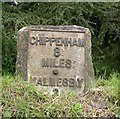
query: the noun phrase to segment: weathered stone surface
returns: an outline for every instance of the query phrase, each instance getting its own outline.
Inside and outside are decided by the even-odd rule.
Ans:
[[[78,26],[29,26],[31,27],[26,27],[22,28],[19,32],[19,36],[17,46],[18,50],[16,68],[17,73],[23,77],[23,79],[34,83],[40,90],[49,91],[49,93],[56,93],[60,94],[63,90],[64,92],[71,91],[75,91],[79,93],[90,87],[94,82],[94,72],[92,63],[91,52],[91,36],[90,31],[86,28]]]

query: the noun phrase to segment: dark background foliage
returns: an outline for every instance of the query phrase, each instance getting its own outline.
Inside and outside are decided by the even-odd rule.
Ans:
[[[3,3],[2,6],[2,22],[3,26],[2,31],[2,63],[3,73],[9,72],[10,73],[14,74],[15,70],[16,56],[17,52],[16,50],[17,36],[18,30],[25,26],[34,25],[76,25],[83,26],[89,28],[92,34],[92,54],[94,67],[96,76],[100,76],[101,75],[106,77],[110,75],[110,73],[115,72],[119,72],[120,74],[120,37],[119,33],[120,25],[120,20],[119,15],[120,9],[120,3],[74,3],[41,3],[29,3],[25,2],[27,3],[20,3],[17,5],[12,4],[14,3]]]

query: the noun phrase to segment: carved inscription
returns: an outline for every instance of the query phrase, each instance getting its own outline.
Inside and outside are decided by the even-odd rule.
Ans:
[[[84,47],[85,43],[84,45],[84,39],[78,38],[61,38],[57,37],[59,38],[49,37],[45,37],[37,36],[33,36],[31,39],[31,44],[34,45],[43,45],[50,44],[48,45],[53,46],[54,43],[56,46],[67,46],[68,48],[68,46],[72,47],[75,46],[80,47]],[[60,48],[56,48],[55,51],[58,52],[59,52],[59,49]],[[61,55],[59,53],[58,54]]]
[[[71,68],[72,64],[72,61],[69,59],[58,59],[52,58],[54,59],[50,58],[42,58],[41,65],[43,67],[48,67],[61,68],[69,68],[67,69]]]
[[[58,77],[57,79],[50,77],[51,78],[43,77],[44,78],[41,77],[33,76],[31,82],[35,83],[36,85],[47,86],[54,86],[63,87],[61,86],[66,87],[74,87],[81,88],[81,85],[83,81],[83,79],[77,79],[77,80],[74,78],[66,78]]]
[[[64,32],[64,37],[62,37],[62,33],[54,32],[55,33],[41,32],[33,32],[30,37],[29,44],[30,49],[29,52],[30,52],[29,57],[29,62],[30,62],[28,66],[30,70],[30,78],[31,82],[33,82],[37,85],[46,86],[68,87],[81,88],[81,86],[84,80],[84,47],[85,45],[84,34],[83,34],[79,37],[78,33],[75,37],[69,37],[73,35],[71,34],[67,34],[67,36]],[[34,62],[37,62],[33,64],[30,63],[34,61]]]

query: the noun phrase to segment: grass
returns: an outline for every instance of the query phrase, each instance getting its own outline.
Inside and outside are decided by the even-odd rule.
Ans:
[[[2,113],[2,117],[82,117],[86,115],[92,116],[92,113],[97,113],[94,111],[92,112],[93,107],[92,109],[90,106],[87,102],[91,103],[90,102],[90,99],[93,100],[91,101],[95,100],[90,98],[94,96],[95,95],[91,96],[91,95],[93,92],[86,96],[86,97],[82,95],[77,96],[74,92],[69,93],[66,95],[57,96],[50,95],[45,92],[37,91],[34,85],[22,80],[20,77],[8,75],[4,75],[3,77],[2,84],[2,94],[1,99]],[[104,80],[102,77],[98,78],[97,82],[98,86],[96,87],[104,89],[102,93],[101,91],[101,96],[105,95],[106,97],[104,98],[109,99],[110,110],[113,111],[113,108],[116,116],[120,116],[120,111],[119,94],[118,87],[119,83],[120,75],[116,73],[113,73],[109,78],[108,80]],[[85,110],[88,109],[88,112]]]
[[[120,117],[120,88],[119,90],[120,84],[120,74],[118,73],[113,73],[113,75],[112,73],[108,79],[104,79],[101,77],[98,78],[97,83],[97,87],[102,88],[103,88],[105,93],[109,98],[109,100],[111,104],[111,108],[113,108],[113,110],[116,110],[116,115]]]
[[[54,117],[75,116],[82,116],[82,107],[81,107],[80,103],[78,103],[74,102],[74,98],[72,97],[75,97],[74,93],[71,93],[66,96],[64,96],[56,98],[56,97],[45,94],[45,92],[41,92],[36,90],[34,85],[22,80],[18,77],[13,77],[9,75],[5,76],[4,75],[2,82],[2,101],[1,99],[2,105],[2,116],[5,117]],[[80,108],[81,110],[79,110]]]
[[[97,86],[100,87],[104,88],[104,93],[105,91],[107,95],[108,94],[111,98],[112,99],[114,99],[118,101],[119,101],[119,96],[120,98],[119,92],[120,94],[119,90],[120,80],[120,74],[116,73],[112,73],[114,74],[111,74],[109,78],[107,79],[106,80],[101,77],[98,78],[97,82]]]

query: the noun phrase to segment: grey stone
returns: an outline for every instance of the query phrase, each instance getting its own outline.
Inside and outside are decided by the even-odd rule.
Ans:
[[[16,70],[17,74],[21,76],[24,80],[34,83],[38,89],[45,91],[47,91],[52,94],[57,91],[58,95],[62,92],[74,91],[78,93],[78,94],[94,86],[95,82],[94,72],[93,67],[91,53],[91,34],[89,30],[89,29],[79,26],[28,26],[30,27],[25,27],[19,30],[18,36],[17,49],[17,55]]]

